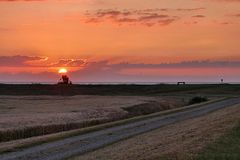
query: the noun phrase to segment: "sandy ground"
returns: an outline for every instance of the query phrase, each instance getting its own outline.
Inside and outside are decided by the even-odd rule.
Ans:
[[[34,126],[49,125],[54,124],[77,123],[90,120],[96,119],[100,120],[105,119],[109,120],[116,119],[120,119],[126,116],[127,112],[122,109],[122,107],[127,107],[137,105],[148,102],[156,102],[160,104],[168,105],[172,108],[181,106],[185,103],[182,98],[170,97],[154,97],[132,96],[131,97],[125,96],[71,96],[67,97],[59,96],[0,96],[0,130],[8,130],[21,128]]]
[[[114,144],[106,147],[102,149],[97,150],[78,157],[73,158],[70,160],[96,160],[94,159],[103,160],[137,160],[158,160],[162,158],[171,159],[181,159],[183,160],[188,159],[192,159],[196,153],[197,153],[204,147],[208,144],[211,143],[229,130],[239,121],[240,113],[240,105],[235,106],[217,111],[205,116],[200,117],[185,121],[149,132],[120,142]]]

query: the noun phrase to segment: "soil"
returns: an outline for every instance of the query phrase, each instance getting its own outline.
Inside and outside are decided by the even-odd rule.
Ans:
[[[218,138],[223,135],[237,124],[240,119],[240,106],[239,105],[224,109],[223,109],[201,117],[192,119],[174,124],[131,138],[95,151],[86,154],[78,157],[73,158],[70,160],[96,160],[94,159],[103,160],[107,159],[110,160],[116,160],[114,159],[123,160],[127,159],[130,160],[154,160],[165,159],[178,160],[193,159],[197,153],[203,149],[204,147],[213,142]]]

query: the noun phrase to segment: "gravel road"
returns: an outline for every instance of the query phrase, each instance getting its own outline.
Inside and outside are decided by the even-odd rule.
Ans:
[[[4,154],[0,156],[0,160],[59,160],[64,159],[85,153],[102,147],[109,144],[140,134],[171,124],[181,121],[204,115],[214,111],[240,103],[240,98],[234,98],[226,100],[209,104],[196,108],[194,108],[179,112],[157,117],[130,123],[98,131],[64,139],[40,145],[14,152]]]

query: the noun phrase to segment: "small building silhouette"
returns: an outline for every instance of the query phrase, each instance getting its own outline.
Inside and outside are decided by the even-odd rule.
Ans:
[[[186,85],[186,82],[177,82],[177,85]]]

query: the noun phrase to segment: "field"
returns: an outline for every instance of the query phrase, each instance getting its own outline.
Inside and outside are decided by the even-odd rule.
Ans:
[[[98,124],[117,120],[140,115],[147,114],[163,110],[180,107],[186,105],[189,101],[187,97],[165,96],[145,97],[143,96],[93,96],[95,95],[88,96],[78,95],[76,96],[0,96],[0,141],[7,141],[15,139],[25,138],[35,136],[48,134],[68,130],[90,126]]]
[[[108,122],[151,113],[174,108],[181,107],[188,104],[191,97],[198,96],[205,96],[212,99],[225,96],[230,94],[235,95],[239,92],[240,85],[217,84],[207,85],[168,85],[164,84],[154,85],[74,85],[70,86],[58,85],[43,85],[39,84],[25,85],[12,85],[0,84],[0,142],[7,141],[35,136],[43,135],[95,125]]]
[[[235,160],[239,159],[239,127],[238,128],[240,114],[240,104],[232,107],[220,110],[204,116],[184,121],[158,129],[150,132],[133,137],[106,147],[74,158],[70,158],[69,160],[106,160],[104,159],[113,160],[117,159],[120,160],[169,160],[211,160],[215,159],[226,160],[231,159]],[[229,131],[238,126],[234,131],[229,134]]]
[[[8,85],[0,84],[0,144],[8,144],[21,143],[21,140],[26,138],[52,134],[96,125],[129,118],[181,107],[189,105],[193,97],[205,97],[209,100],[213,100],[219,98],[237,96],[240,94],[240,85],[219,84],[203,85],[167,85],[163,84],[155,85],[74,85],[70,86],[58,85],[42,85],[38,84],[26,85]],[[183,159],[191,159],[204,149],[207,144],[211,144],[218,138],[222,136],[229,130],[233,128],[239,118],[239,105],[234,107],[218,111],[209,115],[171,125],[127,140],[76,158],[75,159],[152,159],[160,158]],[[125,154],[125,148],[130,145],[131,154]]]

